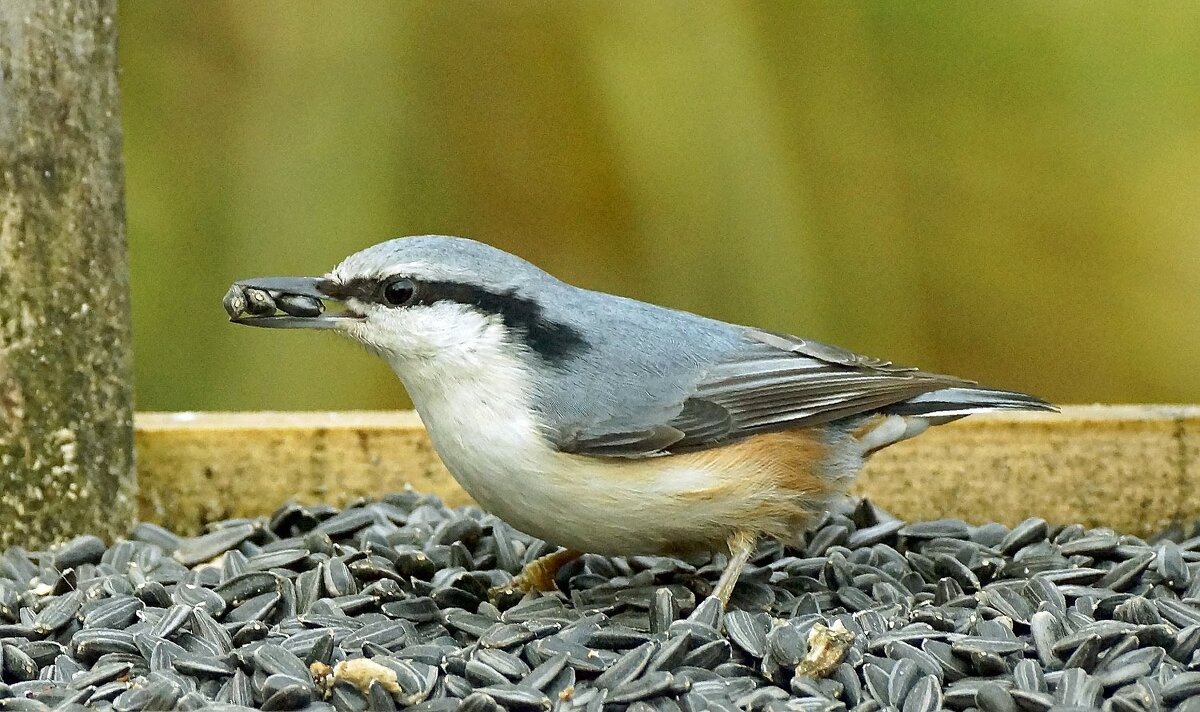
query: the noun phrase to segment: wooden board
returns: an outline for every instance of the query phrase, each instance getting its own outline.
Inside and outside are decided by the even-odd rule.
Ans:
[[[1021,413],[974,416],[930,431],[877,454],[854,488],[906,520],[957,517],[975,523],[998,521],[1010,525],[1032,515],[1057,523],[1077,522],[1145,536],[1175,521],[1200,517],[1200,406],[1071,406],[1059,414]],[[136,418],[140,516],[182,531],[198,531],[204,523],[222,518],[263,515],[288,499],[341,505],[358,497],[371,497],[409,487],[437,494],[453,505],[470,501],[439,461],[413,412],[255,413],[140,413]]]

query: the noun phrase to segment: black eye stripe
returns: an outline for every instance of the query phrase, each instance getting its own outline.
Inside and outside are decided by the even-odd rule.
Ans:
[[[586,350],[589,345],[581,333],[571,326],[544,318],[541,307],[536,301],[517,295],[514,290],[501,292],[474,285],[459,282],[418,280],[399,275],[393,275],[380,279],[356,278],[343,283],[327,281],[321,285],[321,291],[332,298],[342,300],[351,298],[392,308],[407,308],[413,306],[426,306],[445,301],[467,305],[487,313],[499,315],[509,328],[520,333],[526,345],[550,364],[557,365]],[[390,303],[386,296],[387,286],[397,280],[403,280],[412,285],[412,294],[401,304]]]
[[[355,299],[366,302],[377,302],[379,280],[356,278],[345,282],[330,280],[322,280],[318,290],[332,299],[343,301],[350,299]]]

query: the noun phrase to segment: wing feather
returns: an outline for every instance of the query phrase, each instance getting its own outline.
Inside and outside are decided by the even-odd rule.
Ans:
[[[745,329],[745,345],[726,360],[707,369],[689,396],[664,411],[666,421],[653,427],[624,428],[620,422],[608,421],[576,433],[559,446],[565,451],[608,457],[642,457],[702,449],[757,433],[819,424],[886,407],[935,390],[974,385],[969,381],[923,372],[813,341],[755,329]]]

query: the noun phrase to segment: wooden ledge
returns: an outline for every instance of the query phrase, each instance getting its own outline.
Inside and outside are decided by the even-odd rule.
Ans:
[[[1052,522],[1112,527],[1118,531],[1148,535],[1176,521],[1200,517],[1200,406],[1070,406],[1060,414],[1018,413],[976,416],[943,426],[877,454],[854,488],[905,519],[957,517],[973,522],[997,521],[1012,525],[1028,516],[1041,516]],[[263,515],[288,499],[336,504],[402,489],[405,485],[438,495],[453,505],[470,502],[434,454],[418,417],[410,411],[338,412],[142,413],[136,417],[140,517],[183,531],[196,531],[206,522],[222,518]]]

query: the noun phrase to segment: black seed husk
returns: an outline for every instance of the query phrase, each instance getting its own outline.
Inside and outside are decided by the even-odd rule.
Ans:
[[[954,709],[1187,709],[1200,690],[1200,544],[1196,527],[1178,526],[1151,540],[1031,519],[1009,529],[997,524],[971,526],[956,520],[904,523],[862,500],[832,504],[799,549],[762,541],[727,609],[708,596],[725,559],[682,561],[661,557],[583,557],[559,572],[557,593],[488,595],[533,558],[555,550],[474,509],[448,509],[432,497],[403,493],[338,509],[324,505],[284,505],[270,518],[218,522],[200,537],[183,537],[145,523],[111,546],[85,535],[45,553],[11,549],[0,556],[0,704],[185,710],[225,704],[266,709],[410,709],[422,712],[525,710],[672,712],[711,710]],[[816,651],[818,632],[836,626],[849,632],[849,645],[821,676],[796,672]]]

